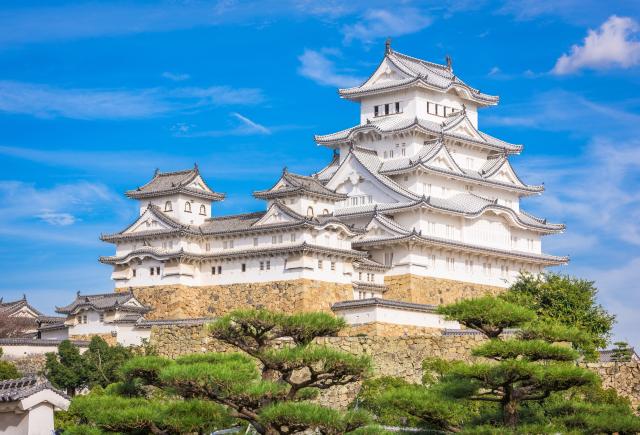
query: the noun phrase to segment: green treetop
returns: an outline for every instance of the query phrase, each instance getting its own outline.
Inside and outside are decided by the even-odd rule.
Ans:
[[[129,433],[139,430],[141,424],[148,430],[156,430],[160,433],[174,433],[172,428],[162,425],[162,413],[146,409],[156,407],[159,400],[168,405],[179,399],[209,404],[217,410],[208,420],[206,416],[192,419],[191,424],[199,430],[224,427],[234,420],[251,424],[259,434],[287,434],[310,429],[322,434],[341,434],[353,431],[369,423],[368,414],[363,411],[340,412],[309,401],[319,390],[352,383],[361,379],[371,369],[368,357],[357,357],[312,343],[315,337],[334,335],[344,326],[344,322],[328,314],[314,313],[287,315],[260,310],[242,310],[231,313],[208,326],[210,336],[236,347],[244,352],[192,354],[172,360],[156,356],[136,357],[126,362],[121,370],[125,381],[108,388],[106,393],[116,395],[119,400],[135,400],[130,409],[125,403],[113,401],[113,407],[104,396],[92,395],[73,401],[72,408],[88,426]],[[95,417],[93,411],[98,408],[108,409],[116,415],[111,419],[119,421],[116,429],[108,420]],[[125,410],[136,409],[136,414]]]

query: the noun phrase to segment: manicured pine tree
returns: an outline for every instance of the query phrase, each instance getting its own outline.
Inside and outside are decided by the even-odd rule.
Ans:
[[[489,340],[473,350],[471,355],[485,358],[487,362],[453,362],[443,373],[441,381],[445,387],[444,391],[455,397],[476,401],[498,403],[505,426],[514,427],[518,424],[518,413],[523,403],[531,401],[541,402],[554,392],[567,390],[573,387],[594,384],[598,379],[591,371],[578,367],[575,362],[580,355],[568,346],[558,343],[567,342],[579,335],[578,331],[556,324],[552,326],[535,323],[535,312],[495,297],[486,297],[466,300],[439,308],[438,312],[450,320],[455,320],[467,327],[483,333]],[[511,336],[502,337],[506,329],[519,329]]]
[[[631,361],[632,355],[633,350],[629,346],[627,342],[623,341],[618,341],[614,343],[614,348],[611,357],[612,361],[617,362],[627,362]]]
[[[180,399],[199,404],[207,404],[225,412],[213,412],[210,419],[197,413],[192,421],[193,427],[220,427],[231,418],[252,425],[259,434],[288,434],[310,429],[322,434],[341,434],[353,431],[369,423],[369,414],[363,411],[340,411],[319,405],[309,400],[321,390],[358,381],[370,370],[370,360],[362,355],[358,357],[312,343],[316,337],[334,335],[345,325],[342,320],[323,313],[309,313],[288,315],[259,310],[240,310],[224,317],[209,326],[210,336],[239,349],[243,352],[192,354],[172,360],[155,356],[133,358],[123,366],[124,382],[108,388],[105,394],[118,396],[119,402],[97,394],[73,400],[72,409],[84,423],[90,426],[127,433],[136,432],[142,423],[145,429],[169,433],[174,429],[158,426],[162,420],[154,411],[159,397],[166,403]],[[130,408],[126,404],[128,400],[135,401]],[[112,421],[118,421],[117,430]]]

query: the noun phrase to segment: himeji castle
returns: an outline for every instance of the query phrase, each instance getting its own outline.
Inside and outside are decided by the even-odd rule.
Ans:
[[[530,214],[520,208],[520,198],[543,193],[542,185],[529,185],[516,174],[509,157],[521,153],[523,147],[494,137],[479,130],[479,110],[498,104],[499,98],[470,87],[455,74],[449,58],[444,66],[399,53],[387,43],[383,59],[368,79],[358,87],[338,90],[341,98],[360,104],[360,120],[353,126],[334,133],[315,136],[316,144],[333,149],[333,159],[315,174],[303,175],[283,170],[278,180],[269,188],[253,192],[255,197],[265,201],[265,211],[212,218],[212,208],[225,198],[204,180],[197,166],[178,172],[156,172],[151,181],[125,194],[139,203],[140,214],[136,221],[119,233],[103,235],[102,240],[115,244],[115,255],[99,258],[102,263],[112,265],[116,289],[138,289],[145,303],[154,304],[153,290],[165,295],[169,289],[208,288],[197,297],[238,299],[210,304],[209,312],[216,312],[218,307],[244,303],[270,307],[277,298],[305,299],[300,293],[312,288],[306,308],[356,307],[358,299],[376,304],[439,304],[505,288],[523,271],[539,274],[545,267],[566,264],[569,258],[542,252],[542,237],[563,232],[564,226]]]

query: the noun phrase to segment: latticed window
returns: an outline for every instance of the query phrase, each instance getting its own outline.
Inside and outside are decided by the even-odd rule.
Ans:
[[[191,204],[190,202],[186,202],[184,207],[184,211],[190,213],[191,213],[192,209],[191,211]]]
[[[206,207],[205,205],[201,205],[200,208],[199,214],[202,215],[206,215]]]

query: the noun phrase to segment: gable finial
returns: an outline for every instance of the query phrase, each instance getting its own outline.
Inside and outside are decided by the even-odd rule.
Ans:
[[[387,54],[391,53],[391,41],[392,41],[390,37],[388,37],[385,42],[385,54]]]
[[[287,166],[284,166],[282,172],[284,174],[288,173],[288,169]]]
[[[158,175],[160,171],[159,168],[156,168],[154,172],[154,177]]]
[[[452,71],[452,60],[451,56],[447,55],[446,55],[445,59],[446,59],[447,68],[451,71]]]
[[[199,168],[197,162],[194,162],[194,170],[197,172],[199,172]]]
[[[26,295],[24,292],[23,295],[22,300],[26,301],[27,300]]]

